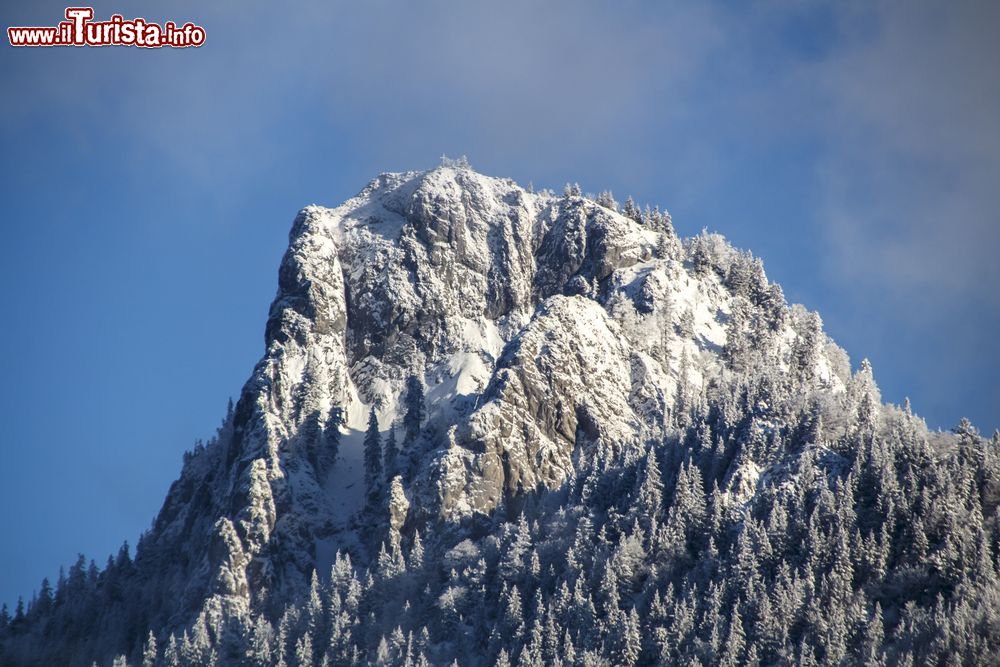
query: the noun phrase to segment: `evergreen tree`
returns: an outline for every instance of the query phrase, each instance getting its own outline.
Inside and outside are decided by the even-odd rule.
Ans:
[[[341,438],[340,428],[344,425],[344,412],[342,408],[338,406],[333,406],[329,412],[324,427],[322,437],[322,450],[319,457],[320,466],[324,470],[329,470],[335,463],[339,454],[339,449]]]
[[[663,503],[663,484],[655,450],[651,448],[647,454],[643,473],[642,482],[637,493],[637,501],[634,507],[633,516],[634,520],[638,520],[647,533],[651,535],[653,526],[660,520]]]
[[[734,608],[730,617],[727,637],[722,648],[722,655],[719,663],[720,667],[735,667],[743,663],[741,661],[745,643],[745,635],[741,616],[738,609]]]
[[[143,667],[155,667],[158,655],[156,640],[151,630],[148,634],[143,650],[142,661]]]
[[[595,201],[596,204],[603,207],[616,212],[618,211],[618,204],[615,200],[611,192],[606,190],[601,192],[597,197]]]
[[[376,496],[381,486],[382,474],[382,458],[381,439],[377,417],[373,406],[369,414],[368,428],[365,435],[363,447],[364,457],[365,483],[367,491],[369,497]]]
[[[642,223],[642,216],[632,197],[628,195],[622,210],[622,214],[636,222]]]
[[[413,539],[407,563],[407,568],[411,571],[418,571],[423,568],[424,560],[424,551],[419,530],[415,530]]]
[[[299,667],[313,667],[314,663],[314,658],[312,642],[309,633],[305,633],[297,640],[295,649],[296,663]]]
[[[623,617],[625,621],[622,629],[621,664],[626,667],[631,667],[637,664],[640,656],[641,645],[640,624],[640,620],[635,608],[633,607],[628,616]]]
[[[168,639],[167,647],[164,652],[163,663],[164,667],[179,667],[181,663],[181,659],[180,648],[177,643],[175,635],[171,633]]]
[[[397,466],[396,462],[398,454],[398,449],[396,441],[394,426],[390,426],[390,430],[385,443],[384,450],[384,474],[386,480],[390,480],[397,474]]]
[[[405,411],[403,420],[404,434],[404,445],[411,445],[418,437],[425,418],[425,401],[423,383],[415,374],[407,377],[406,386]]]

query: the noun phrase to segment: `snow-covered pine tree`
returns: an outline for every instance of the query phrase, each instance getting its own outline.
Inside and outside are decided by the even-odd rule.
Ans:
[[[387,481],[391,480],[397,473],[397,459],[399,450],[397,445],[394,426],[390,425],[389,433],[384,444],[383,465],[384,476]]]
[[[363,447],[364,457],[365,486],[367,494],[370,499],[377,496],[382,484],[382,447],[378,421],[374,406],[369,411],[368,427],[365,435]]]
[[[405,411],[403,419],[404,437],[404,445],[412,445],[419,435],[425,418],[425,403],[423,382],[415,375],[409,375],[406,380],[404,405]]]

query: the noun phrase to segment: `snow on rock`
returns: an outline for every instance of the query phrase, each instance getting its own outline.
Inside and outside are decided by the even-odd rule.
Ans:
[[[354,513],[362,507],[365,493],[364,481],[363,442],[365,433],[361,430],[349,429],[347,433],[341,435],[337,458],[325,482],[325,488],[329,517],[337,528],[343,528]]]
[[[414,374],[425,385],[427,418],[421,436],[428,447],[418,475],[395,491],[397,528],[411,515],[426,521],[490,512],[502,502],[538,488],[557,488],[573,475],[574,453],[597,443],[622,450],[668,433],[680,394],[699,396],[713,379],[725,378],[727,334],[735,297],[718,270],[695,265],[666,223],[654,229],[585,197],[529,192],[507,179],[489,178],[466,168],[444,167],[430,171],[380,175],[353,198],[333,209],[309,205],[295,218],[265,330],[266,350],[214,444],[193,456],[172,488],[148,540],[149,549],[170,553],[181,547],[207,555],[199,566],[177,561],[164,568],[165,585],[184,591],[184,606],[213,595],[217,604],[258,605],[260,597],[303,590],[315,565],[332,562],[335,551],[359,543],[350,522],[365,502],[362,441],[370,408],[375,408],[382,432],[400,423],[406,378]],[[823,348],[824,336],[802,353],[804,315],[780,318],[773,353],[780,367],[791,371],[795,354],[806,359],[825,388],[843,391],[837,360]],[[742,495],[760,472],[747,468],[734,474],[731,492]],[[333,429],[340,433],[339,453],[328,467],[320,463]]]
[[[572,473],[572,454],[580,435],[591,441],[626,442],[635,438],[639,424],[630,418],[631,352],[617,325],[599,304],[579,296],[554,296],[541,304],[535,317],[518,337],[508,344],[478,409],[461,429],[457,446],[467,450],[460,459],[467,470],[465,492],[468,497],[461,503],[450,494],[442,499],[442,511],[448,516],[457,505],[487,512],[505,497],[540,487],[556,487]],[[448,464],[458,463],[453,457]]]

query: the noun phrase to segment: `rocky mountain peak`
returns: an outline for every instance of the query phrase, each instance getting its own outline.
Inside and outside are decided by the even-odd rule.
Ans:
[[[760,541],[753,513],[780,524],[785,505],[826,503],[861,492],[857,482],[882,454],[880,439],[901,443],[898,456],[930,460],[927,429],[912,413],[882,406],[869,363],[852,375],[846,354],[824,335],[819,315],[786,303],[781,287],[767,280],[761,262],[713,233],[678,239],[667,214],[616,203],[609,194],[535,192],[456,163],[429,171],[381,174],[340,207],[307,206],[295,217],[265,329],[266,350],[214,440],[190,454],[158,517],[138,547],[129,595],[143,608],[141,623],[162,633],[235,624],[255,637],[268,637],[268,623],[302,624],[303,598],[356,606],[359,595],[393,597],[380,583],[408,570],[430,590],[439,583],[421,564],[425,547],[440,559],[443,580],[480,577],[481,560],[503,579],[505,605],[518,589],[511,571],[582,587],[574,572],[600,563],[624,571],[617,585],[640,604],[638,570],[654,578],[644,548],[674,574],[690,565],[677,539],[711,558],[735,558],[750,540]],[[545,577],[525,555],[538,528],[524,517],[545,524],[556,548]],[[447,617],[457,585],[446,585],[433,607]],[[619,539],[615,549],[582,565],[577,555],[608,545]],[[618,591],[595,594],[610,610]],[[958,437],[981,444],[970,427]],[[713,530],[706,544],[693,536]],[[663,489],[674,499],[667,514]]]

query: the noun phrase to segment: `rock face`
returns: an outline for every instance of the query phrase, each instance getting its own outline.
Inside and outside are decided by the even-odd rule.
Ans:
[[[448,466],[462,462],[462,470],[447,475],[464,481],[464,487],[457,493],[451,490],[441,498],[445,515],[490,511],[507,497],[538,488],[557,488],[573,471],[572,456],[578,442],[593,442],[602,438],[607,442],[627,443],[636,439],[643,425],[630,402],[633,352],[621,329],[599,304],[580,296],[554,296],[540,303],[534,318],[506,347],[482,399],[482,403],[462,429]]]
[[[224,608],[264,608],[306,587],[313,567],[327,567],[334,549],[357,544],[358,514],[364,502],[360,436],[373,407],[383,432],[402,423],[405,379],[415,375],[426,388],[426,418],[400,454],[413,464],[411,473],[392,483],[392,528],[485,515],[533,490],[558,488],[573,477],[575,458],[601,448],[624,449],[674,429],[677,401],[696,402],[726,371],[727,336],[739,334],[732,315],[735,300],[753,301],[756,317],[766,317],[767,283],[760,272],[757,285],[723,284],[740,258],[707,235],[681,245],[665,215],[625,213],[580,195],[528,192],[511,181],[486,177],[465,168],[442,167],[425,173],[383,174],[338,208],[307,207],[295,218],[266,327],[266,351],[215,441],[189,458],[143,546],[142,558],[159,560],[165,590],[183,590],[170,621],[183,622],[209,597]],[[793,372],[803,317],[788,312],[779,291],[775,322],[765,345],[779,366]],[[820,343],[809,358],[810,371],[833,393],[842,391],[845,379]],[[335,461],[330,448],[340,440]],[[733,476],[744,487],[747,475]]]

